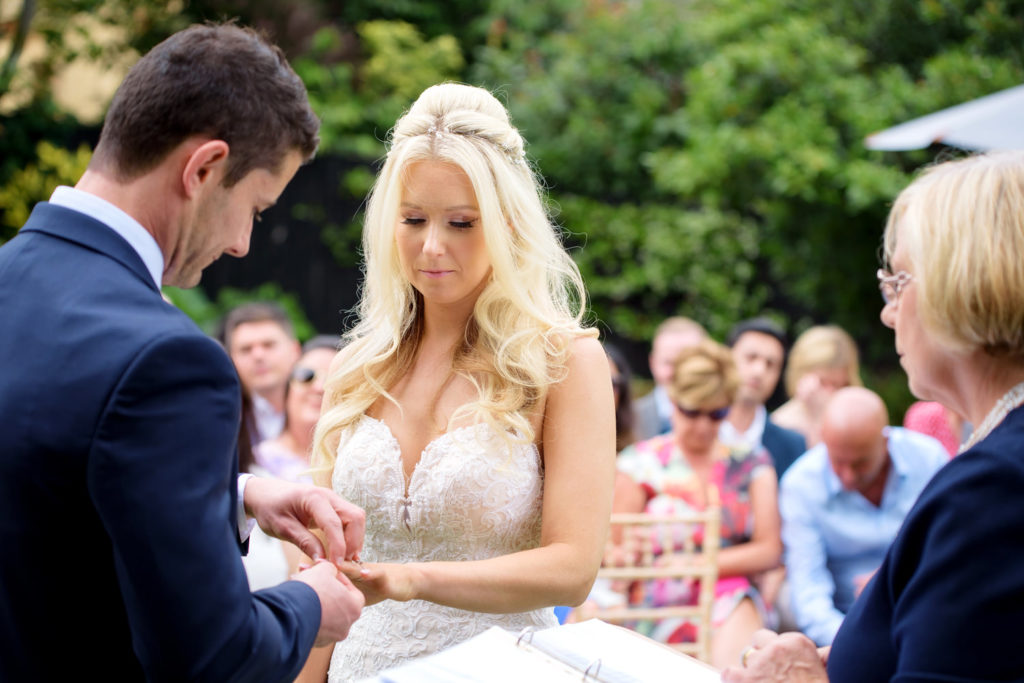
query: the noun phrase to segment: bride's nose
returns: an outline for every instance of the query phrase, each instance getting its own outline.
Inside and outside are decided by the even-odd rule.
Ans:
[[[445,253],[443,232],[440,227],[433,223],[427,229],[424,237],[423,252],[430,255],[439,255]]]

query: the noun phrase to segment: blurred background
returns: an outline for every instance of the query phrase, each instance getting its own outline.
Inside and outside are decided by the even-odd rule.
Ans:
[[[302,337],[343,331],[359,285],[361,210],[391,125],[425,87],[447,79],[484,86],[499,94],[528,142],[527,156],[547,180],[551,207],[590,290],[592,321],[628,355],[643,393],[650,339],[656,324],[669,315],[691,316],[720,341],[733,322],[765,313],[785,326],[791,339],[814,323],[836,323],[852,333],[862,353],[865,383],[883,395],[897,424],[911,399],[892,347],[892,334],[879,323],[880,299],[875,278],[881,234],[890,201],[922,165],[965,152],[935,144],[917,151],[880,152],[865,148],[865,136],[928,113],[1024,83],[1024,0],[346,0],[232,0],[152,2],[133,0],[0,0],[0,243],[13,237],[34,205],[60,184],[73,184],[87,163],[109,98],[136,58],[172,32],[194,22],[232,18],[262,29],[281,45],[304,82],[323,124],[321,149],[254,230],[250,255],[243,260],[220,259],[195,290],[168,290],[168,295],[211,333],[224,310],[249,299],[273,299],[287,306]]]

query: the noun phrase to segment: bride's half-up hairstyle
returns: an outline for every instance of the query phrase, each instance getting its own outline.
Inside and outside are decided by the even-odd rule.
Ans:
[[[320,483],[328,484],[339,434],[362,416],[399,379],[413,364],[422,330],[423,299],[401,272],[395,237],[408,167],[422,161],[444,162],[459,167],[472,182],[493,274],[476,302],[460,347],[453,351],[452,370],[477,386],[479,398],[453,415],[488,422],[500,434],[531,441],[535,438],[529,415],[542,404],[549,386],[563,377],[572,338],[597,335],[597,331],[582,326],[586,297],[581,275],[561,244],[559,232],[546,211],[539,179],[525,159],[524,142],[501,103],[485,89],[449,82],[426,89],[393,129],[386,159],[368,199],[363,235],[365,278],[357,310],[358,322],[349,332],[336,369],[325,384],[325,410],[315,433],[313,461]]]

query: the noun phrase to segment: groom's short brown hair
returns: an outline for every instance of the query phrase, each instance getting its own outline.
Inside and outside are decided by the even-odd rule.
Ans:
[[[287,61],[282,51],[255,31],[228,23],[193,26],[174,34],[156,46],[132,68],[112,100],[94,157],[94,164],[112,172],[122,181],[134,179],[158,165],[172,149],[194,134],[227,142],[230,150],[224,185],[229,188],[258,167],[275,173],[289,151],[298,150],[307,161],[318,146],[319,121],[310,108],[306,89]]]

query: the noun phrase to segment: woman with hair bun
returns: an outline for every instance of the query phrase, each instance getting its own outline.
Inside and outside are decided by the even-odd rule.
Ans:
[[[510,630],[557,625],[552,606],[578,604],[586,598],[600,563],[608,527],[614,474],[615,424],[609,365],[595,330],[584,325],[585,294],[581,277],[545,210],[539,181],[524,157],[523,141],[502,105],[485,89],[446,83],[426,89],[394,128],[387,156],[368,201],[363,237],[365,276],[356,325],[345,335],[346,345],[331,367],[314,445],[314,462],[322,482],[368,512],[362,563],[343,570],[363,592],[368,606],[346,640],[334,647],[329,680],[357,679],[448,647],[497,625]]]

